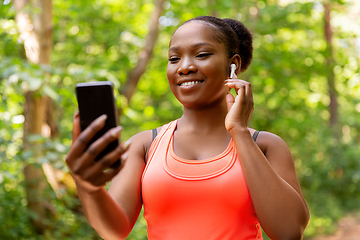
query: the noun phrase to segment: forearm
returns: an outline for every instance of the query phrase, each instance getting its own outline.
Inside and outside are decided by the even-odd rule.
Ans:
[[[102,238],[107,240],[114,239],[125,239],[130,232],[133,224],[130,223],[125,213],[121,207],[110,195],[104,188],[101,188],[95,192],[89,193],[85,191],[78,187],[79,196],[84,210],[85,215],[89,223],[98,233]]]
[[[275,170],[254,141],[247,129],[242,129],[231,132],[235,144],[243,171],[255,209],[258,218],[263,228],[272,239],[300,239],[308,220],[308,213],[306,205],[298,191],[281,177]]]

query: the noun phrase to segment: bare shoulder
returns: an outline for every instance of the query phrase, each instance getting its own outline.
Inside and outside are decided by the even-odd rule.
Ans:
[[[289,148],[285,141],[277,135],[266,131],[261,131],[258,136],[256,142],[268,160],[271,165],[279,175],[297,189],[299,189],[298,183],[297,183],[295,167],[294,160]],[[254,130],[250,130],[251,134]]]
[[[114,200],[120,205],[127,216],[131,224],[135,223],[141,209],[142,204],[141,199],[141,177],[145,168],[145,164],[146,148],[151,141],[151,131],[143,131],[133,136],[128,140],[130,143],[128,150],[121,156],[123,162],[122,167],[119,173],[112,179],[111,184],[108,191]]]
[[[260,131],[256,140],[257,144],[264,154],[270,163],[278,172],[282,172],[286,171],[290,169],[294,170],[294,161],[292,155],[288,146],[282,138],[275,134],[265,131]],[[249,129],[252,136],[255,131],[254,129]]]
[[[260,132],[256,140],[256,142],[268,160],[270,164],[273,168],[279,175],[281,177],[287,182],[302,196],[300,186],[297,179],[295,165],[293,157],[287,144],[282,138],[275,134],[268,132],[264,131],[260,131]],[[256,130],[250,129],[251,135]]]
[[[122,168],[118,174],[114,177],[111,183],[109,191],[112,196],[119,201],[121,195],[129,194],[135,189],[137,189],[136,183],[139,183],[143,171],[145,167],[145,160],[147,148],[150,144],[152,139],[151,136],[151,130],[146,131],[133,135],[128,141],[130,145],[128,149],[121,157],[122,161]]]
[[[147,130],[136,134],[129,139],[130,142],[129,153],[136,153],[137,156],[142,156],[144,161],[149,147],[152,141],[152,132],[151,130]]]
[[[134,180],[132,181],[136,181],[139,179],[145,166],[146,149],[151,142],[151,131],[144,131],[134,135],[127,141],[130,144],[128,150],[121,156],[122,162],[122,167],[121,171],[116,175],[112,181],[111,188],[110,186],[109,192],[116,187],[117,191],[119,186],[116,182],[122,182],[128,178]],[[139,178],[137,179],[133,179],[134,178]]]
[[[289,151],[289,149],[286,143],[282,138],[275,134],[265,131],[260,131],[256,141],[259,146],[266,156],[267,154],[268,153],[274,151]]]
[[[162,127],[161,126],[157,128],[156,127],[155,136],[153,130],[147,130],[134,135],[127,141],[130,141],[130,146],[128,152],[128,156],[131,156],[130,159],[134,159],[140,160],[146,163],[147,157],[148,152],[150,148],[152,142],[155,137],[160,131]]]

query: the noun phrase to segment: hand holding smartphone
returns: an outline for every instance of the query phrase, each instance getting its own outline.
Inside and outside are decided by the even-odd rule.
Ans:
[[[89,142],[87,147],[88,147],[99,138],[109,130],[119,125],[117,109],[114,95],[113,84],[109,81],[101,81],[99,82],[92,82],[78,83],[76,86],[76,94],[78,103],[80,119],[81,131],[87,128],[90,124],[92,122],[101,115],[106,114],[107,118],[105,125]],[[96,158],[95,161],[99,160],[107,154],[116,149],[119,144],[119,140],[115,140],[108,145]],[[121,163],[120,159],[111,166],[113,168],[119,167]]]

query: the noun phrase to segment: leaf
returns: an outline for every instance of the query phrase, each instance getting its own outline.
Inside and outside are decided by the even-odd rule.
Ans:
[[[53,90],[50,86],[46,85],[43,85],[42,89],[45,94],[51,98],[56,101],[59,99],[59,96],[57,92]]]
[[[108,71],[106,78],[107,76],[107,80],[111,81],[114,85],[115,90],[116,89],[119,89],[121,84],[120,83],[119,79],[116,78],[115,75],[109,72]]]
[[[35,91],[39,89],[41,87],[42,83],[42,79],[34,77],[31,77],[27,79],[27,80],[29,84],[29,90],[31,91]]]
[[[42,164],[47,163],[49,163],[49,159],[47,157],[43,156],[42,156],[38,158],[38,163],[42,165]]]
[[[53,152],[47,152],[46,154],[46,158],[50,161],[54,161],[58,160],[61,155],[59,153]]]
[[[23,151],[22,156],[23,159],[27,159],[33,157],[33,152],[30,150],[25,150],[27,151]]]
[[[50,72],[48,73],[52,72],[52,67],[50,65],[42,64],[40,65],[40,69],[46,72]]]
[[[11,65],[7,67],[2,71],[2,72],[1,76],[5,78],[7,78],[11,75],[19,71],[20,70],[18,65]]]
[[[29,142],[36,143],[41,143],[45,141],[47,139],[45,138],[40,134],[32,134],[28,136],[27,139]]]

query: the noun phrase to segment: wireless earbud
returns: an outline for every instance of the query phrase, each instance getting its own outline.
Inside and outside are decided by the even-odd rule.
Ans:
[[[230,77],[231,79],[234,74],[235,74],[236,66],[235,64],[232,64],[230,65],[231,69]]]

